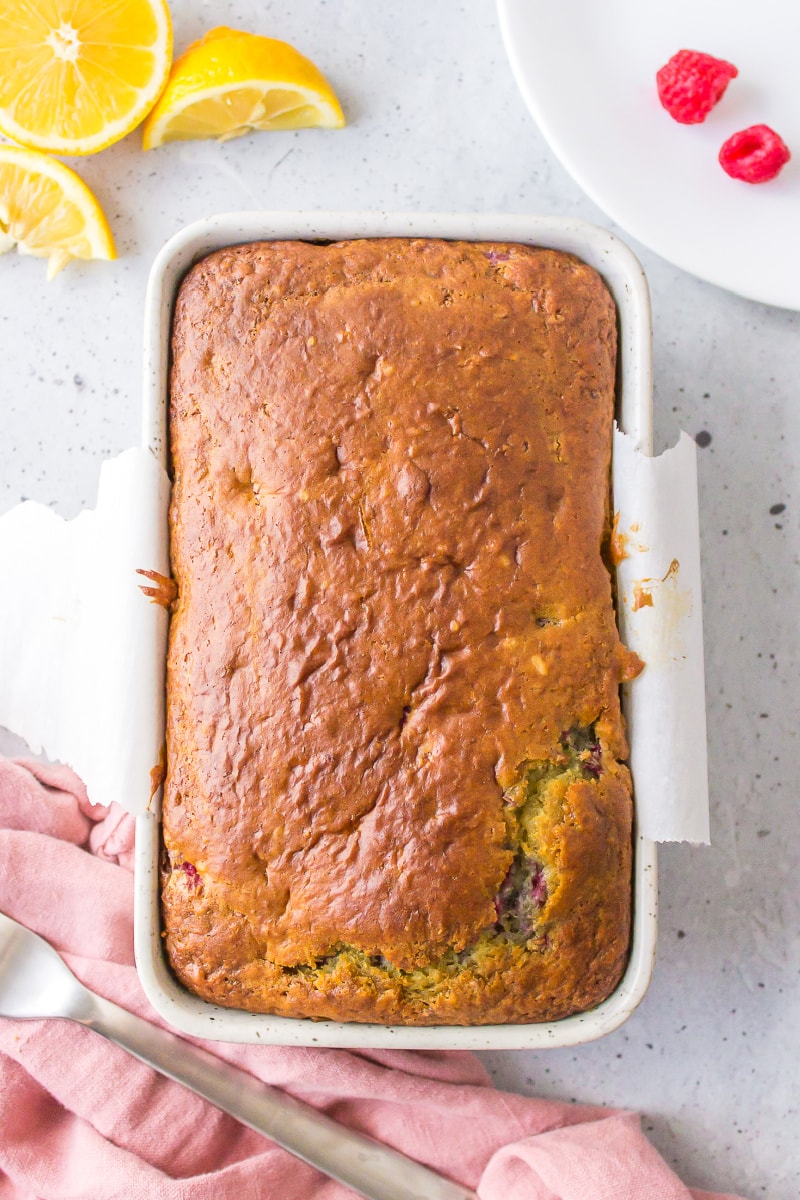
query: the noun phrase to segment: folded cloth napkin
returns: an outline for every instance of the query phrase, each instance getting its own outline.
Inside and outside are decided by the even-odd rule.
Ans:
[[[353,1194],[91,1032],[68,1022],[2,1020],[0,1029],[0,1200],[64,1200],[85,1197],[97,1200],[349,1200]],[[636,1114],[522,1097],[493,1089],[478,1058],[459,1052],[346,1051],[205,1043],[212,1052],[478,1191],[482,1200],[735,1200],[684,1187],[641,1133]],[[153,1022],[159,1022],[141,992],[134,965],[132,931],[132,860],[134,821],[120,809],[92,807],[80,780],[67,768],[0,759],[0,909],[48,939],[87,986]]]

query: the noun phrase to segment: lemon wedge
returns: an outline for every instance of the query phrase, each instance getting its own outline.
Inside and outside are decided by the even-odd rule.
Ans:
[[[113,238],[102,210],[90,190],[76,174],[59,161],[37,151],[0,144],[0,254],[16,245],[19,253],[48,258],[47,278],[51,279],[72,259],[114,259],[116,255]]]
[[[151,149],[172,141],[207,138],[223,141],[257,130],[288,130],[309,127],[339,128],[346,123],[341,107],[329,83],[313,63],[285,42],[218,26],[192,45],[175,62],[166,88],[144,125],[143,149]]]
[[[126,135],[141,122],[160,94],[168,76],[172,53],[172,27],[166,0],[2,0],[0,7],[0,131],[26,146],[66,155],[82,155],[96,152]]]

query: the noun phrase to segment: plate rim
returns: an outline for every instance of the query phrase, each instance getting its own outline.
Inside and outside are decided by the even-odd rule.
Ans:
[[[641,245],[667,262],[699,280],[746,300],[791,312],[800,312],[800,293],[793,299],[786,297],[776,299],[774,294],[757,286],[745,288],[713,270],[700,269],[671,250],[668,254],[657,245],[658,239],[643,231],[637,220],[622,219],[615,213],[616,203],[607,203],[602,190],[584,171],[562,139],[554,130],[546,108],[541,103],[540,94],[533,85],[521,46],[524,39],[515,37],[519,27],[516,23],[522,13],[530,14],[537,0],[496,0],[499,27],[504,49],[515,82],[528,111],[554,155],[571,177],[606,217]]]

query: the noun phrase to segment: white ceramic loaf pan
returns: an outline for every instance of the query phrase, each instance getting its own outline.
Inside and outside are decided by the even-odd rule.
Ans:
[[[219,215],[193,224],[174,236],[160,252],[150,273],[145,314],[143,441],[165,466],[167,455],[167,404],[170,332],[174,297],[184,274],[197,259],[226,245],[269,239],[341,240],[349,238],[398,236],[522,242],[572,252],[600,271],[616,300],[620,323],[620,366],[617,417],[622,428],[634,437],[641,451],[652,454],[651,328],[648,291],[642,268],[630,250],[610,232],[576,220],[515,215],[255,212]],[[470,1027],[443,1026],[420,1028],[332,1022],[257,1015],[216,1006],[192,996],[172,977],[162,949],[159,897],[160,792],[148,813],[137,820],[135,883],[135,950],[139,974],[148,999],[169,1024],[190,1035],[234,1042],[365,1047],[489,1049],[559,1047],[593,1040],[619,1027],[642,1000],[651,976],[656,940],[656,845],[637,834],[634,861],[634,911],[632,949],[626,973],[616,991],[594,1010],[550,1023]]]

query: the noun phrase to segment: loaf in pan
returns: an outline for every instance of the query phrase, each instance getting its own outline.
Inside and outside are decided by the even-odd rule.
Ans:
[[[615,392],[616,312],[599,274],[567,253],[518,245],[397,238],[336,243],[263,242],[219,250],[194,266],[180,288],[174,317],[170,409],[172,570],[179,590],[169,632],[162,904],[168,959],[181,982],[204,999],[254,1012],[392,1024],[484,1024],[549,1021],[591,1008],[613,992],[626,966],[631,922],[632,801],[618,686],[641,666],[619,643],[608,566],[611,437]]]

